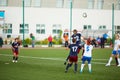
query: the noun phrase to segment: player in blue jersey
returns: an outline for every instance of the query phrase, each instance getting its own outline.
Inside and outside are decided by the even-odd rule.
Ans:
[[[89,62],[88,63],[89,72],[91,72],[91,62],[92,54],[93,46],[91,44],[91,40],[89,38],[84,45],[84,53],[82,55],[82,62],[80,72],[81,74],[83,72],[84,64],[85,66],[85,61]]]
[[[18,58],[19,50],[20,43],[18,42],[18,38],[15,38],[15,40],[12,44],[13,57],[13,62],[17,62]]]
[[[74,72],[76,73],[77,72],[77,68],[78,56],[78,49],[81,49],[81,46],[77,44],[76,43],[76,39],[72,39],[72,42],[74,42],[67,47],[70,49],[68,60],[68,64],[67,64],[65,72],[68,72],[69,67],[71,67],[74,62]]]

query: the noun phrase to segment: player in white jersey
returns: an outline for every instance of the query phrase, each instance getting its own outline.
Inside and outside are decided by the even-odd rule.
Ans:
[[[92,47],[91,42],[89,38],[86,42],[86,44],[84,44],[84,52],[82,56],[82,62],[80,72],[81,73],[83,72],[84,64],[85,66],[85,61],[89,62],[88,63],[89,72],[91,72],[91,63],[92,55],[93,45]]]
[[[111,55],[109,59],[107,64],[106,65],[106,66],[110,66],[112,59],[113,55],[115,57],[118,63],[119,63],[118,56],[117,57],[118,53],[118,47],[120,42],[119,37],[119,35],[115,35],[114,47]]]

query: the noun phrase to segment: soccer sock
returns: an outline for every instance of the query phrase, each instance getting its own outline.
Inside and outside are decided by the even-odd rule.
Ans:
[[[116,57],[115,56],[116,65],[120,64],[119,63],[119,59]]]
[[[15,59],[17,62],[18,58],[18,57],[16,57]]]
[[[13,56],[13,60],[15,60],[15,56]]]
[[[66,67],[66,70],[69,70],[67,69],[73,65],[68,63]]]
[[[111,56],[108,62],[108,64],[110,64],[112,60],[112,58]]]
[[[89,72],[91,72],[91,64],[88,64]]]
[[[117,57],[118,65],[120,65],[120,59],[118,58]]]
[[[81,64],[81,68],[80,72],[82,72],[85,64]]]
[[[74,71],[77,71],[77,64],[74,64]]]

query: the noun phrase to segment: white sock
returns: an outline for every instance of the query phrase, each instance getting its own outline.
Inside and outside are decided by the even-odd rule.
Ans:
[[[116,59],[118,60],[118,65],[120,65],[120,58]]]
[[[89,71],[91,71],[91,64],[88,64]]]
[[[85,64],[81,64],[81,70],[79,71],[83,71],[83,70]]]
[[[108,63],[109,65],[111,63],[112,59],[112,57],[110,57]]]

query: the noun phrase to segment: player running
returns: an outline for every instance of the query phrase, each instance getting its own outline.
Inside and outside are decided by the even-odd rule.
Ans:
[[[71,50],[70,51],[68,59],[68,64],[67,64],[65,72],[68,72],[68,70],[72,65],[74,62],[74,72],[76,73],[77,72],[77,68],[78,56],[78,49],[82,49],[80,48],[82,47],[77,44],[76,43],[76,39],[72,39],[72,42],[74,42],[67,47]]]
[[[111,55],[109,59],[107,64],[104,66],[110,66],[112,59],[113,55],[114,56],[117,62],[118,63],[119,63],[118,60],[119,62],[118,58],[117,54],[118,56],[118,47],[120,42],[119,37],[119,35],[115,35],[114,47]]]
[[[92,72],[91,68],[91,64],[92,54],[93,46],[91,44],[91,40],[89,38],[84,45],[84,49],[83,47],[84,51],[84,53],[82,55],[82,62],[80,72],[81,73],[83,72],[84,64],[85,66],[85,61],[89,62],[88,63],[89,72]]]
[[[13,61],[11,62],[17,62],[18,58],[19,50],[20,43],[18,42],[18,38],[15,38],[15,40],[12,44],[13,57]]]

